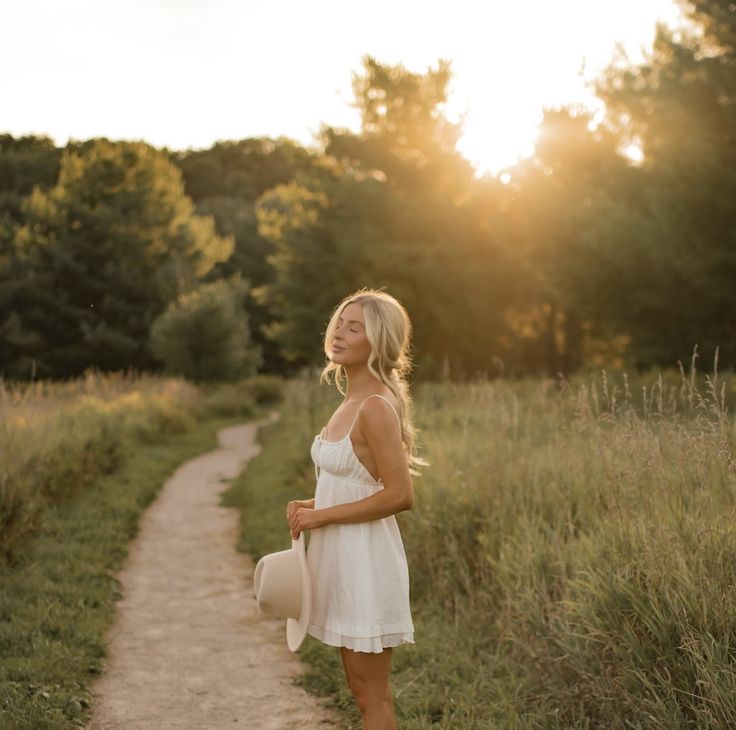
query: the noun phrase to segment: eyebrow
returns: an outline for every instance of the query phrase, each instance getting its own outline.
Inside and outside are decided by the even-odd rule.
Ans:
[[[363,325],[363,323],[357,320],[348,320],[348,323],[355,323]],[[338,321],[342,320],[342,317],[340,317],[339,316]]]

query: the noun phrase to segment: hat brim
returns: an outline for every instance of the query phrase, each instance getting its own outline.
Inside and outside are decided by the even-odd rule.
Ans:
[[[288,618],[286,624],[287,645],[292,652],[296,652],[303,642],[306,636],[311,614],[312,601],[311,578],[306,553],[304,532],[302,531],[296,540],[292,539],[292,545],[297,551],[301,568],[302,584],[302,598],[300,615],[298,619]]]

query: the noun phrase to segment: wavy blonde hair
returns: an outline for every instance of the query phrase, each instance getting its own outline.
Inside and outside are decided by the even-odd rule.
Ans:
[[[368,370],[394,393],[399,403],[399,416],[403,441],[410,473],[415,476],[421,475],[415,468],[430,464],[414,452],[417,431],[412,422],[412,399],[406,378],[412,367],[411,348],[412,325],[407,310],[397,299],[383,291],[364,287],[343,298],[332,313],[326,329],[323,345],[328,362],[320,374],[320,382],[330,384],[330,374],[334,372],[334,383],[343,397],[346,393],[344,386],[347,375],[342,365],[330,359],[330,345],[333,341],[338,320],[347,304],[356,303],[361,304],[364,316],[366,336],[371,348],[367,364]]]

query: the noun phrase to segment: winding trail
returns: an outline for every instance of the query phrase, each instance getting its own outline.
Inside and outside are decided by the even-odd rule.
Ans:
[[[290,681],[306,669],[297,655],[287,650],[284,620],[261,614],[253,590],[254,563],[249,556],[236,550],[240,518],[236,509],[218,505],[221,491],[261,449],[255,438],[261,421],[223,428],[218,434],[219,448],[183,463],[165,483],[158,497],[142,514],[138,531],[119,574],[123,596],[116,604],[116,620],[108,634],[109,648],[104,671],[92,687],[93,711],[87,730],[134,730],[246,728],[256,730],[285,730],[341,727],[339,719],[314,697]]]

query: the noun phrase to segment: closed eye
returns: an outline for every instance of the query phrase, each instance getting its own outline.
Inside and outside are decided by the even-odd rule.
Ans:
[[[359,333],[361,331],[353,328],[350,328],[349,332],[350,331],[355,333]],[[342,321],[342,318],[339,318],[338,323],[338,327]]]

